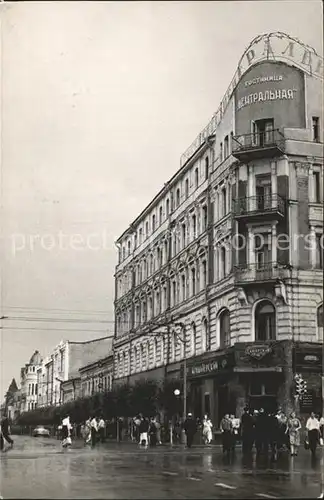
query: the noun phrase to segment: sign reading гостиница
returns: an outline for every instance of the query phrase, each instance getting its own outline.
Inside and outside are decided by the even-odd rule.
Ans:
[[[239,63],[233,78],[218,109],[208,124],[181,157],[180,166],[182,167],[195,152],[216,129],[221,120],[233,93],[242,76],[247,72],[252,65],[262,61],[282,62],[296,67],[308,74],[323,81],[323,58],[319,56],[313,48],[305,45],[297,39],[294,39],[283,33],[277,32],[258,36],[254,39],[244,53]],[[287,92],[287,100],[289,98]]]

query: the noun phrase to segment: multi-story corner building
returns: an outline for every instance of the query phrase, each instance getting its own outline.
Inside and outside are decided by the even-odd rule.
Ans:
[[[280,405],[289,412],[294,401],[294,373],[302,373],[309,391],[300,401],[300,411],[305,412],[321,408],[321,388],[323,323],[323,61],[314,50],[282,33],[258,36],[244,53],[228,90],[212,120],[182,157],[180,168],[118,240],[119,260],[116,270],[114,377],[116,383],[133,383],[137,378],[182,379],[185,359],[188,384],[188,408],[198,416],[209,412],[216,426],[225,412],[241,413],[243,406],[274,408]]]
[[[112,346],[112,341],[111,337],[104,337],[98,339],[82,342],[61,341],[54,349],[52,354],[46,358],[37,374],[39,387],[38,398],[38,406],[59,405],[63,402],[62,384],[74,380],[79,378],[79,368],[100,358],[102,354],[111,352]]]
[[[40,366],[42,362],[42,357],[37,349],[32,356],[29,362],[21,370],[21,378],[20,382],[21,388],[21,412],[29,411],[35,409],[37,405],[38,384],[37,377],[37,373]]]

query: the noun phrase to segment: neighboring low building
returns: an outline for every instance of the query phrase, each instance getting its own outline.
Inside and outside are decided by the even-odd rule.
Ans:
[[[112,352],[109,356],[100,359],[83,367],[79,370],[81,382],[81,393],[83,397],[87,397],[97,393],[110,391],[112,389],[113,375],[113,357]]]
[[[61,393],[62,403],[64,404],[70,401],[72,401],[80,397],[81,381],[80,377],[76,377],[63,382],[61,385]]]

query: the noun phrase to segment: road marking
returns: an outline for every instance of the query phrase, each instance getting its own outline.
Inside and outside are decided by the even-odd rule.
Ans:
[[[257,496],[264,498],[272,499],[276,499],[277,497],[270,495],[262,493],[258,493],[260,494],[257,494]]]
[[[168,475],[174,476],[179,474],[177,472],[163,471],[163,474]]]
[[[215,486],[217,486],[227,489],[237,489],[236,487],[222,483],[215,483]]]
[[[201,479],[199,478],[192,477],[188,477],[189,480],[197,481],[201,481]]]

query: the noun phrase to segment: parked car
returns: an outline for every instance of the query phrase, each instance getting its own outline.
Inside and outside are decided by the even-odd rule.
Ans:
[[[33,431],[33,433],[32,433],[34,437],[40,437],[38,436],[46,437],[50,437],[50,431],[43,426],[37,426]]]

